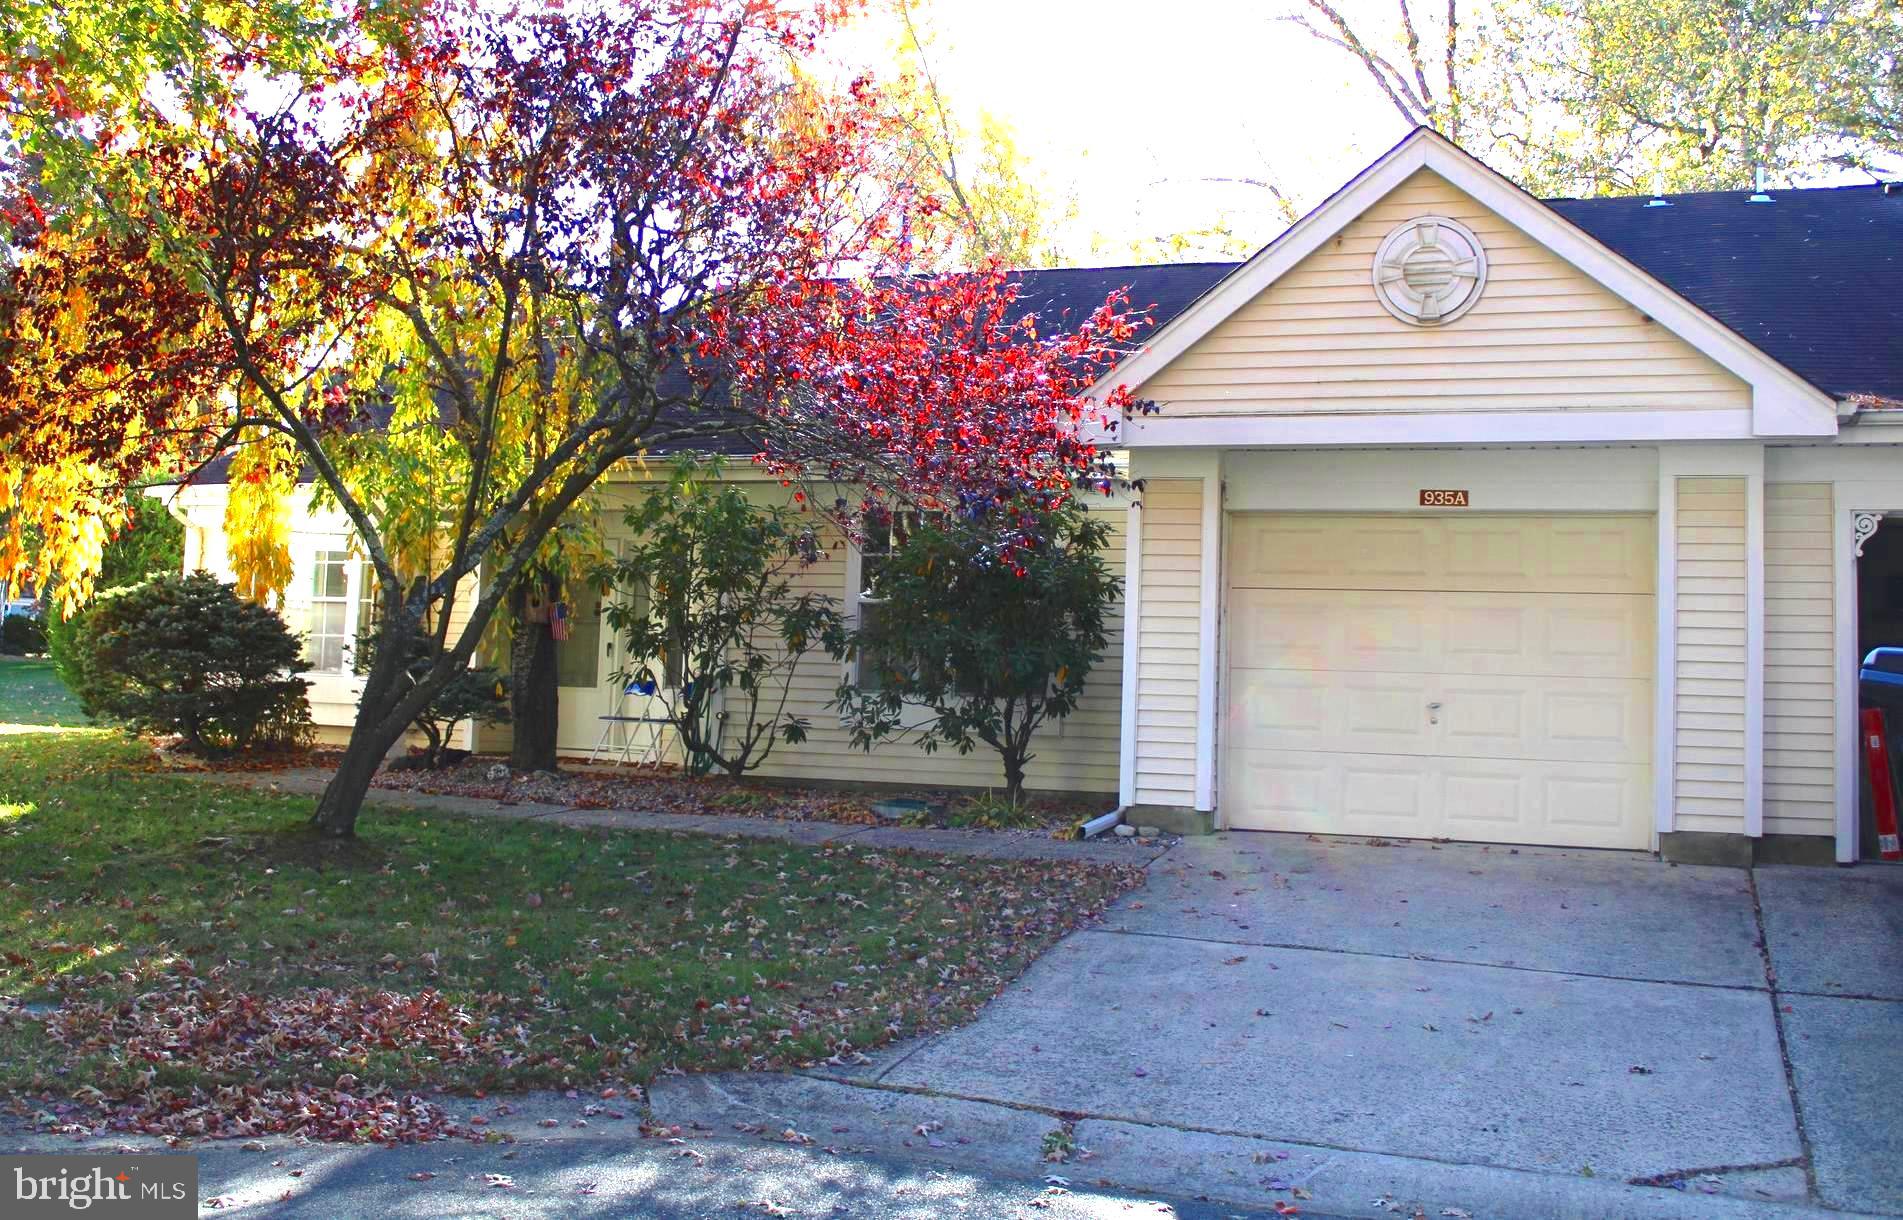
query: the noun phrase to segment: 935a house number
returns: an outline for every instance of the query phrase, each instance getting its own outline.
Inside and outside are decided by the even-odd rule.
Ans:
[[[1470,506],[1469,491],[1465,489],[1420,489],[1419,494],[1419,505],[1425,507],[1459,507],[1464,508]]]

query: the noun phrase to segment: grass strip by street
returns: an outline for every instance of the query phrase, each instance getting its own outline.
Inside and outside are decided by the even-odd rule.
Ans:
[[[661,833],[606,832],[379,808],[365,817],[358,840],[332,844],[303,830],[308,800],[213,785],[154,769],[149,748],[100,731],[0,734],[0,1090],[13,1110],[51,1128],[109,1128],[185,1137],[289,1133],[389,1141],[454,1134],[429,1091],[640,1086],[661,1072],[785,1067],[851,1057],[886,1040],[962,1022],[1053,941],[1138,882],[1138,869],[1098,864],[939,857]]]

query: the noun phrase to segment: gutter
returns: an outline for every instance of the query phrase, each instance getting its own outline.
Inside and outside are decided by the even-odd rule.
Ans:
[[[144,494],[152,498],[160,500],[169,514],[188,531],[195,528],[179,503],[177,494],[165,495],[157,486],[145,488]]]
[[[1080,838],[1086,840],[1092,838],[1113,827],[1121,821],[1125,806],[1121,806],[1084,823],[1080,826]]]
[[[1903,422],[1903,401],[1871,394],[1852,394],[1838,402],[1838,416],[1840,425],[1847,426],[1863,422],[1890,424]]]

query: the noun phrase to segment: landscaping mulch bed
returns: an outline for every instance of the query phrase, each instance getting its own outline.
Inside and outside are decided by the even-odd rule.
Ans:
[[[385,769],[373,782],[380,788],[517,803],[544,803],[591,809],[619,809],[718,816],[743,816],[802,822],[818,821],[862,825],[899,824],[927,826],[941,825],[1061,832],[1104,811],[1102,801],[1033,797],[1014,814],[1000,819],[995,803],[967,793],[930,789],[873,793],[745,780],[721,776],[693,777],[672,768],[652,769],[575,767],[558,772],[511,773],[499,757],[477,756],[441,770]],[[919,814],[899,819],[879,816],[873,805],[908,800],[927,806]]]
[[[154,750],[158,763],[171,770],[240,773],[281,771],[305,768],[335,769],[345,752],[340,748],[328,746],[303,746],[262,748],[211,754],[198,754],[179,749],[177,738],[161,738],[154,741]]]

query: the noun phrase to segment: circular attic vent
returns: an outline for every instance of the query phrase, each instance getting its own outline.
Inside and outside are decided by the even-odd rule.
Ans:
[[[1390,232],[1377,250],[1374,267],[1374,288],[1383,306],[1398,319],[1418,326],[1440,325],[1458,318],[1479,300],[1487,276],[1486,254],[1474,232],[1448,217],[1428,215],[1411,219]]]

